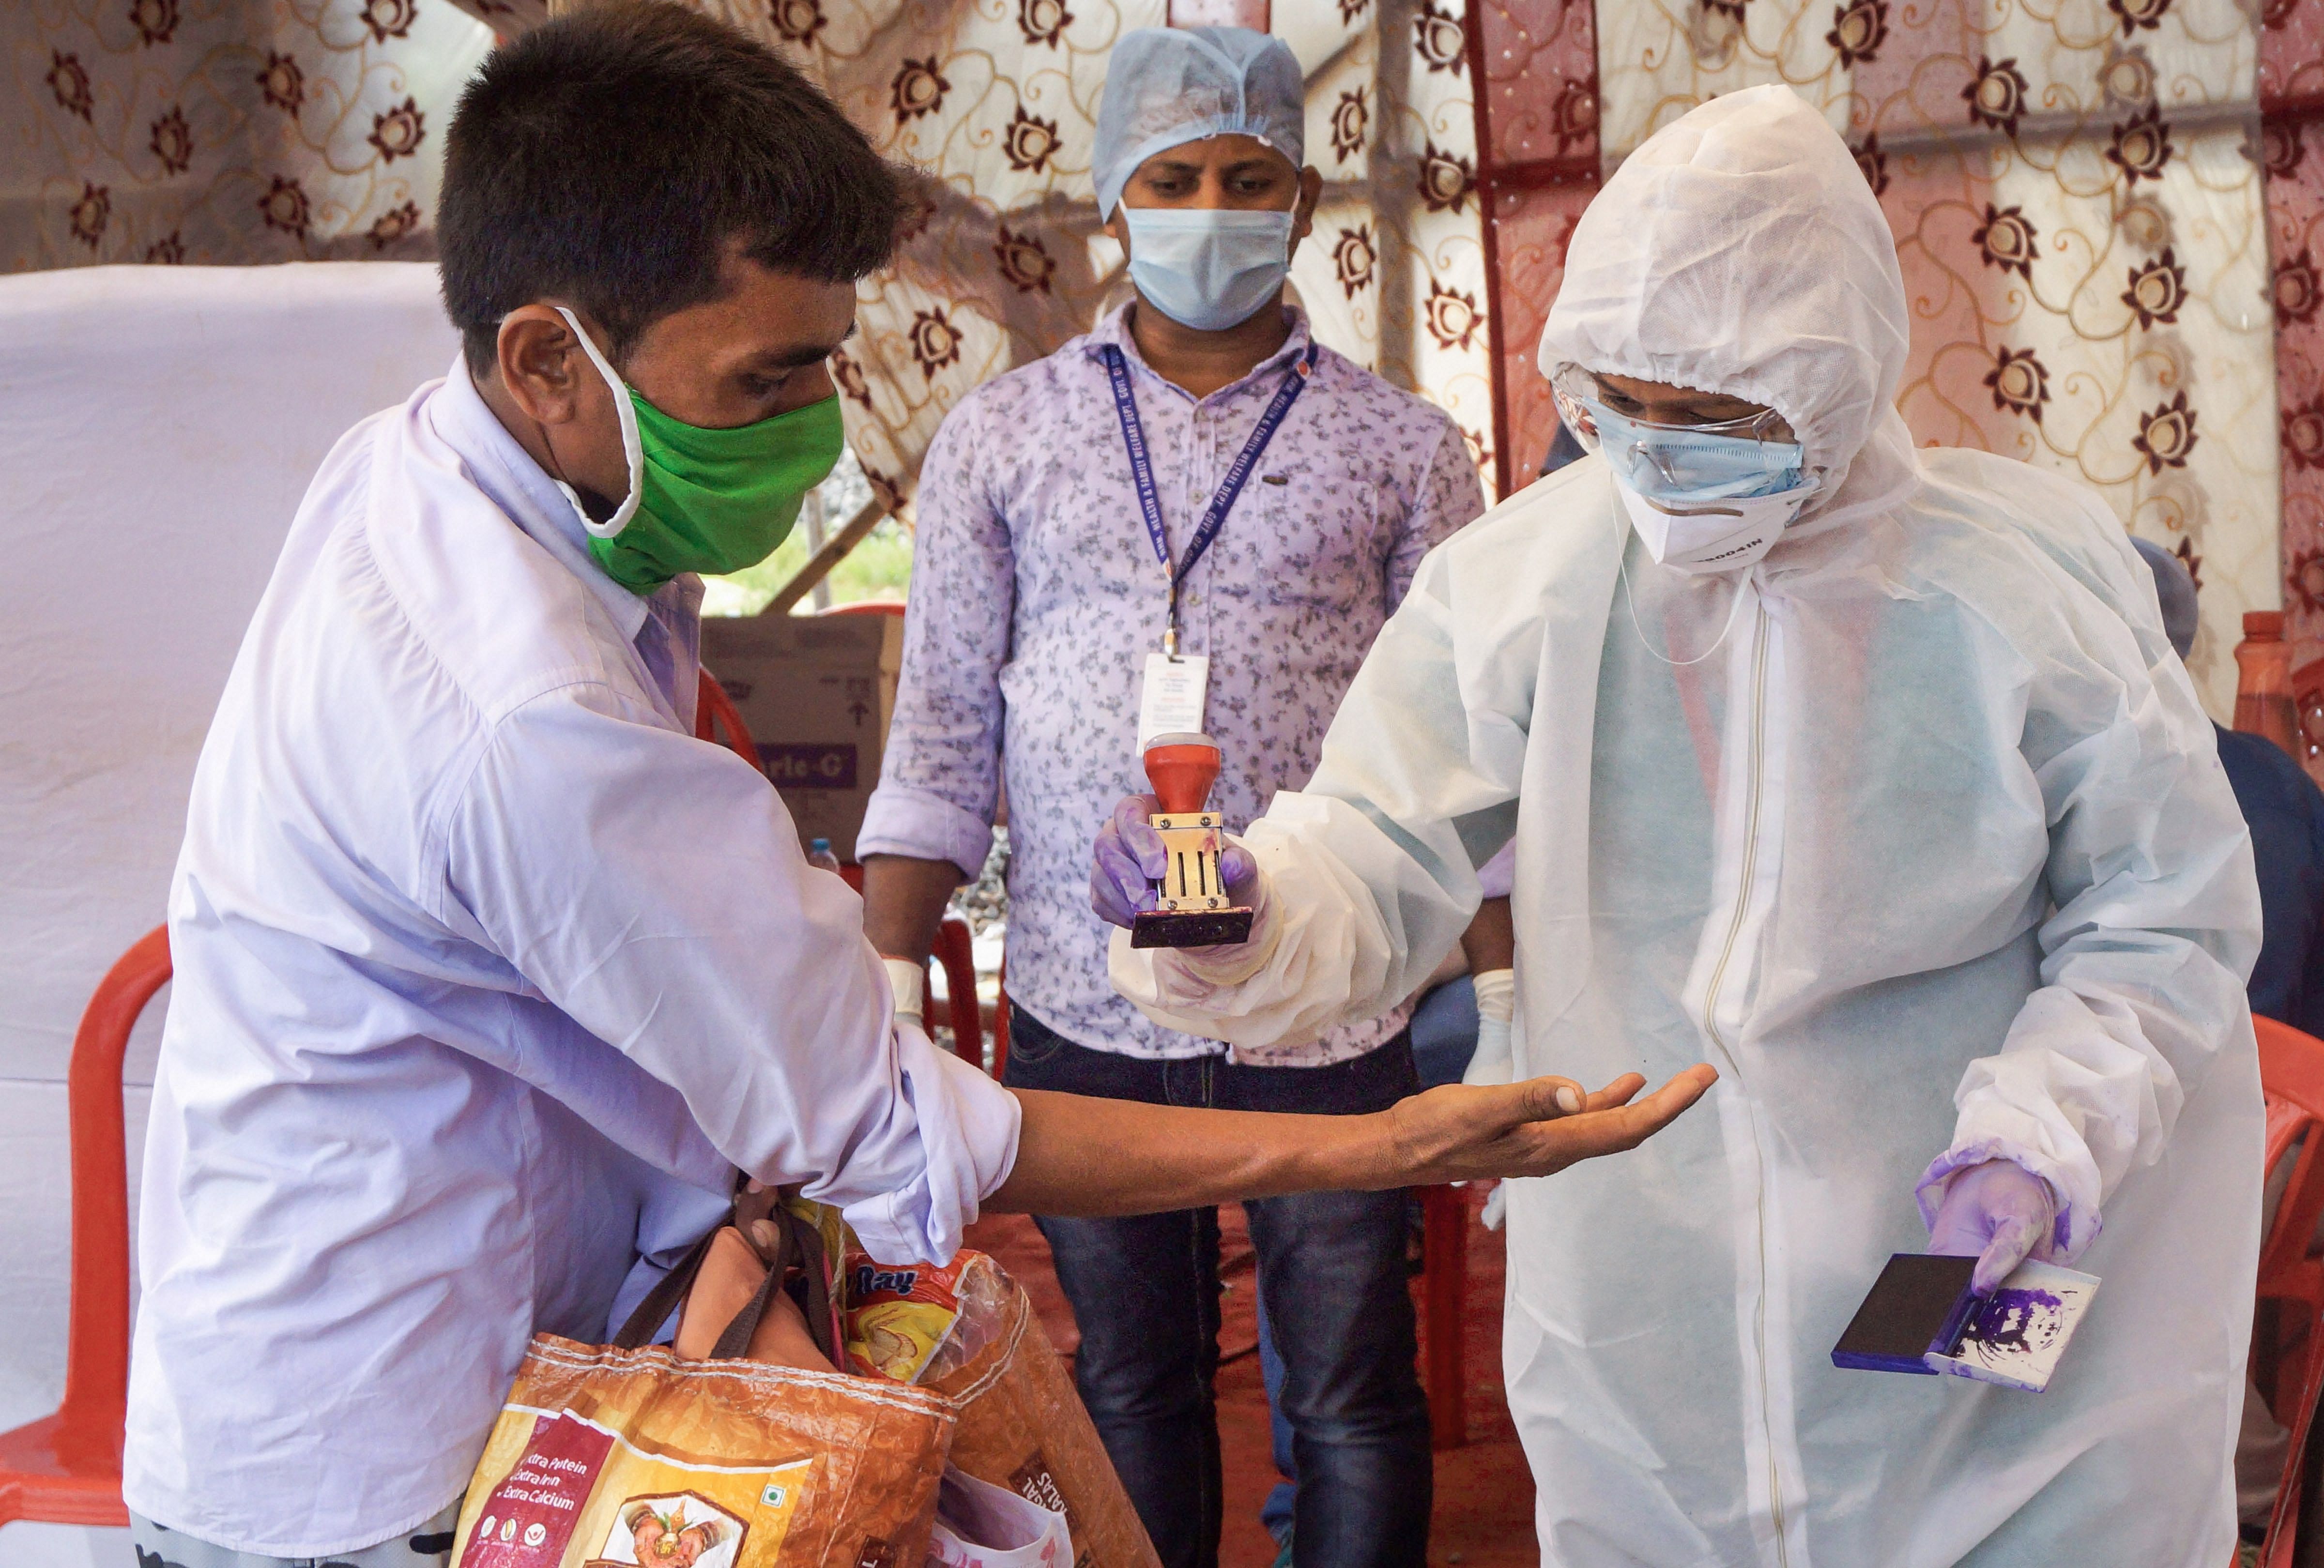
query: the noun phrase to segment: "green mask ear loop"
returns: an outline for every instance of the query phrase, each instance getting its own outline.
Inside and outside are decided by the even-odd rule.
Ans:
[[[628,492],[611,518],[602,524],[590,518],[575,488],[562,480],[554,481],[574,509],[587,532],[594,537],[609,540],[620,536],[636,512],[643,495],[643,451],[631,392],[569,309],[559,305],[555,308],[578,340],[586,355],[610,388],[619,420],[628,472]]]

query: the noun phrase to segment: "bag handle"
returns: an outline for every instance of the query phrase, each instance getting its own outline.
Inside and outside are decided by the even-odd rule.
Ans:
[[[806,1299],[801,1305],[810,1336],[819,1351],[835,1367],[840,1365],[827,1266],[819,1230],[778,1203],[766,1216],[776,1227],[776,1250],[761,1287],[722,1332],[710,1354],[713,1360],[741,1359],[794,1262],[801,1268]],[[682,1303],[700,1270],[716,1234],[727,1225],[724,1221],[706,1232],[648,1294],[613,1338],[614,1349],[632,1350],[643,1347]]]
[[[835,1368],[840,1363],[832,1331],[829,1282],[819,1231],[779,1204],[769,1216],[777,1231],[776,1256],[770,1262],[768,1275],[752,1299],[726,1326],[710,1353],[713,1360],[742,1358],[777,1291],[784,1288],[792,1266],[799,1267],[806,1300],[799,1302],[810,1337],[817,1349]]]
[[[613,1348],[623,1350],[641,1349],[681,1305],[700,1269],[722,1222],[706,1232],[647,1294],[611,1341]]]

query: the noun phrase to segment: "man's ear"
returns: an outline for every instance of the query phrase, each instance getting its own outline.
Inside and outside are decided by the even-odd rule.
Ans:
[[[1294,208],[1295,222],[1290,246],[1296,250],[1296,244],[1312,232],[1314,216],[1323,190],[1323,181],[1319,171],[1309,165],[1299,171],[1299,193]]]
[[[598,379],[586,362],[586,354],[562,316],[551,306],[536,303],[521,307],[503,319],[496,338],[496,368],[500,380],[520,409],[540,424],[549,426],[567,424],[580,416],[586,383],[582,378]]]

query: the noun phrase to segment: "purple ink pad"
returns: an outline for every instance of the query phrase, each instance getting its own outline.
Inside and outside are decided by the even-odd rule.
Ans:
[[[1950,1346],[1932,1346],[1927,1360],[1932,1370],[2029,1391],[2042,1391],[2052,1377],[2076,1327],[2093,1299],[2099,1282],[2096,1277],[2051,1264],[2026,1262],[2014,1271],[1991,1297],[1977,1302]]]
[[[1933,1347],[1955,1341],[1972,1298],[1968,1293],[1977,1259],[1922,1254],[1893,1254],[1831,1354],[1836,1368],[1930,1375],[1938,1370],[1924,1360]]]
[[[1897,1253],[1889,1260],[1831,1353],[1837,1368],[1925,1375],[1940,1373],[2031,1391],[2045,1388],[2098,1284],[2097,1277],[2043,1262],[2022,1263],[1990,1297],[1978,1298],[1969,1292],[1976,1259]]]

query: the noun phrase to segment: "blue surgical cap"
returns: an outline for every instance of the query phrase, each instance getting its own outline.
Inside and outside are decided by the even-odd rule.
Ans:
[[[2166,635],[2182,661],[2190,651],[2198,626],[2197,590],[2190,572],[2179,558],[2158,544],[2143,538],[2133,537],[2133,543],[2153,574]]]
[[[1101,219],[1110,217],[1130,175],[1145,160],[1167,149],[1216,135],[1236,134],[1252,136],[1285,155],[1296,169],[1304,162],[1305,90],[1301,70],[1288,45],[1268,34],[1235,26],[1139,30],[1123,34],[1111,51],[1096,125],[1093,170]]]

